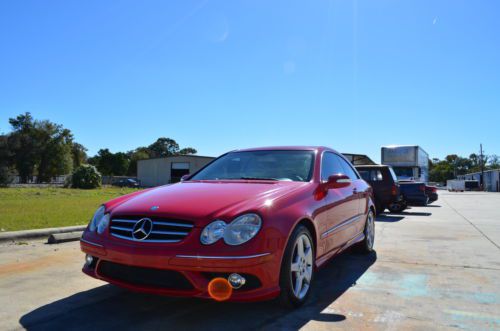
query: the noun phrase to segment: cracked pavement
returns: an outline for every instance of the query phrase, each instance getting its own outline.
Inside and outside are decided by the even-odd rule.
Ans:
[[[431,330],[455,330],[500,329],[500,204],[500,194],[475,192],[455,193],[440,191],[440,200],[428,207],[415,207],[400,215],[387,214],[379,217],[376,223],[376,254],[366,256],[348,252],[335,259],[316,274],[314,290],[307,305],[295,311],[284,310],[274,302],[238,304],[163,297],[132,293],[85,276],[80,271],[84,259],[77,242],[54,245],[47,245],[39,241],[14,244],[1,244],[0,252],[0,328],[5,330],[18,329],[43,330],[48,329],[168,329],[211,330],[233,328],[275,330],[322,330],[345,329],[382,330],[420,329]]]

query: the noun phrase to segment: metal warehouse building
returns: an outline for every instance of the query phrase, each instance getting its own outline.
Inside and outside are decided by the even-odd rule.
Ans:
[[[185,155],[181,156],[177,156],[139,160],[137,166],[137,176],[142,186],[150,187],[168,184],[178,182],[182,176],[188,174],[196,172],[210,162],[216,158],[213,157],[190,155]]]
[[[484,171],[484,190],[491,192],[500,192],[500,169],[496,169],[494,170],[488,170]],[[476,172],[478,173],[474,173],[463,175],[457,176],[458,179],[463,180],[477,180],[481,184],[481,176],[482,176],[481,172]]]

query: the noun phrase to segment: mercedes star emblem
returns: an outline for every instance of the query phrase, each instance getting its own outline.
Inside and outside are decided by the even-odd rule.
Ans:
[[[151,234],[153,226],[153,223],[151,219],[147,218],[142,218],[134,225],[132,235],[134,239],[139,240],[144,240]]]

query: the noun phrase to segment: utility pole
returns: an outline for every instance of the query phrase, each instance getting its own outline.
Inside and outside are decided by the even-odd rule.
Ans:
[[[481,187],[484,192],[484,163],[483,148],[481,143],[480,146],[480,158],[481,176]]]

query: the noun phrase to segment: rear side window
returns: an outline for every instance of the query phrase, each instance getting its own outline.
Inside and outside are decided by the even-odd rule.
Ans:
[[[389,170],[394,181],[394,182],[398,182],[397,176],[396,175],[392,167],[389,167]]]
[[[359,170],[358,172],[365,181],[370,182],[383,181],[383,176],[380,170]]]
[[[358,170],[358,172],[365,181],[370,182],[371,180],[371,171],[367,170]]]
[[[323,181],[327,181],[329,177],[335,174],[341,173],[345,173],[339,161],[339,157],[333,153],[329,152],[325,152],[323,155],[322,159],[321,168],[321,180]]]
[[[338,159],[343,170],[343,173],[348,176],[351,180],[355,180],[359,179],[359,177],[354,170],[351,165],[346,162],[345,160],[340,157],[336,155],[335,155]]]

